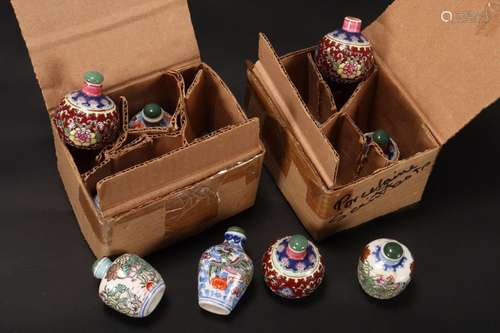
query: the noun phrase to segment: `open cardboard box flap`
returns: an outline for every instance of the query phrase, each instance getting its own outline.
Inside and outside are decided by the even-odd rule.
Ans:
[[[498,49],[500,38],[500,2],[496,0],[485,1],[471,0],[423,0],[419,1],[399,0],[390,5],[380,17],[364,30],[364,34],[370,39],[378,55],[389,68],[394,76],[409,94],[427,122],[439,142],[443,145],[483,109],[498,99],[500,90],[500,65]],[[469,16],[467,20],[446,22],[450,17],[448,12],[442,15],[443,11],[459,14],[464,13]]]
[[[105,89],[111,90],[136,79],[144,77],[169,68],[178,68],[200,63],[199,51],[186,0],[81,0],[46,0],[42,1],[22,0],[11,0],[15,10],[48,110],[53,110],[65,94],[80,87],[83,80],[83,74],[88,70],[99,70],[105,75]]]

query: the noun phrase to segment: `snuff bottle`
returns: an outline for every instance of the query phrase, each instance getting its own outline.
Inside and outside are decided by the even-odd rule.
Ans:
[[[356,83],[361,81],[368,76],[374,66],[374,58],[371,44],[361,33],[361,28],[362,22],[359,18],[351,17],[345,17],[341,28],[327,34],[321,39],[316,51],[316,61],[318,68],[324,77],[329,81],[341,83]]]
[[[238,227],[231,227],[225,232],[223,243],[211,247],[202,254],[199,262],[198,271],[198,303],[201,308],[209,312],[221,315],[229,315],[245,292],[251,281],[253,276],[253,264],[251,259],[245,252],[243,246],[246,240],[246,236],[244,230]]]
[[[141,111],[132,117],[129,122],[129,129],[138,129],[156,127],[170,127],[170,122],[171,118],[170,114],[165,111],[161,106],[155,103],[151,103],[144,106]]]
[[[295,299],[301,298],[310,295],[321,283],[324,277],[324,262],[316,246],[302,235],[292,235],[276,240],[267,250],[262,259],[264,278],[265,282],[272,292],[284,298]]]
[[[369,132],[364,134],[365,140],[367,146],[373,142],[377,144],[381,149],[388,160],[395,161],[399,159],[399,150],[398,146],[391,136],[384,130],[378,129],[373,132]]]
[[[59,134],[66,144],[81,149],[99,149],[111,143],[116,139],[119,129],[120,117],[115,104],[112,99],[104,95],[102,91],[104,78],[100,72],[90,71],[85,73],[84,78],[84,84],[82,89],[72,92],[64,96],[57,109],[54,118],[55,124]]]
[[[145,317],[152,313],[159,303],[165,292],[165,284],[160,274],[147,262],[135,254],[123,254],[112,262],[108,257],[102,257],[95,262],[92,268],[93,273],[96,278],[101,280],[99,288],[99,296],[105,304],[117,311],[131,317]]]
[[[410,282],[415,263],[411,253],[405,245],[395,240],[382,238],[375,240],[366,245],[359,259],[357,273],[359,282],[363,290],[369,295],[378,299],[390,299],[400,294]]]

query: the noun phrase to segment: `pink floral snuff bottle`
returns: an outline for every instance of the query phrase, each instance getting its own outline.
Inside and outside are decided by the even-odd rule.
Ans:
[[[358,261],[358,280],[363,290],[369,295],[378,299],[389,299],[398,295],[407,287],[411,280],[415,267],[415,263],[412,254],[406,246],[395,240],[382,238],[373,241],[366,245]]]
[[[135,317],[139,318],[149,316],[157,306],[165,293],[165,284],[159,273],[147,262],[135,254],[123,254],[112,262],[108,257],[102,257],[95,262],[92,268],[93,273],[96,278],[101,279],[99,290],[99,296],[105,304],[117,311],[131,317]]]
[[[322,38],[317,49],[316,56],[316,61],[318,68],[327,81],[341,83],[345,84],[356,83],[366,78],[374,66],[374,58],[371,44],[363,35],[361,32],[362,21],[358,18],[352,17],[345,17],[341,28],[327,34]]]
[[[115,104],[112,99],[104,95],[102,91],[104,78],[101,73],[94,71],[85,72],[84,79],[84,85],[81,90],[74,91],[66,95],[60,103],[54,116],[55,124],[59,134],[66,144],[77,148],[90,150],[95,149],[99,149],[111,143],[116,139],[119,129],[120,118]]]
[[[199,262],[198,273],[198,303],[201,308],[210,312],[221,315],[228,315],[235,307],[245,292],[251,281],[253,276],[253,264],[251,259],[245,252],[243,247],[246,237],[244,230],[238,227],[231,227],[224,233],[224,242],[218,245],[213,246],[206,250],[202,255]]]

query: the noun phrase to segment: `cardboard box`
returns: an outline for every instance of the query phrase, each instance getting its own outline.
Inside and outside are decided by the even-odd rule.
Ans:
[[[217,74],[201,60],[186,0],[132,0],[46,1],[12,0],[13,4],[50,116],[55,112],[59,100],[68,92],[80,88],[85,70],[94,69],[104,72],[106,93],[113,97],[122,113],[123,132],[113,146],[106,148],[98,155],[68,148],[58,135],[51,121],[59,172],[83,234],[96,256],[133,252],[142,255],[194,234],[253,205],[259,181],[264,151],[259,138],[259,122],[257,118],[248,119],[227,87]],[[174,127],[170,130],[127,130],[127,120],[146,103],[158,101],[173,114]],[[96,208],[93,197],[98,194],[100,209]]]
[[[264,162],[283,193],[306,228],[316,240],[320,240],[338,231],[356,226],[419,201],[441,147],[484,108],[496,100],[500,91],[498,54],[493,51],[500,40],[497,15],[489,15],[492,19],[474,24],[447,23],[439,17],[444,8],[454,12],[466,8],[473,10],[494,10],[474,1],[443,1],[425,0],[417,2],[397,0],[376,20],[364,32],[376,51],[376,69],[364,82],[360,83],[349,100],[341,109],[337,110],[330,89],[319,73],[314,62],[314,48],[309,48],[278,57],[267,38],[261,34],[259,40],[259,60],[254,64],[249,63],[247,73],[249,85],[247,100],[248,113],[261,118],[261,133],[267,152]],[[400,159],[396,162],[388,161],[378,146],[371,145],[366,159],[361,157],[364,144],[363,133],[378,129],[385,128],[396,141],[400,149]],[[471,152],[464,152],[464,158],[471,158]]]

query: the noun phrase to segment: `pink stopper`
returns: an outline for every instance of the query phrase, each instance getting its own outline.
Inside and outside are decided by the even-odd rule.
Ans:
[[[296,251],[294,251],[289,245],[286,250],[287,256],[290,258],[294,260],[300,260],[304,259],[307,253],[305,250],[300,252]]]
[[[342,29],[349,32],[357,33],[361,32],[361,27],[362,23],[361,19],[353,17],[349,17],[349,16],[344,18]]]
[[[84,86],[82,89],[84,93],[90,96],[98,96],[102,95],[102,85],[96,85],[85,82]]]

